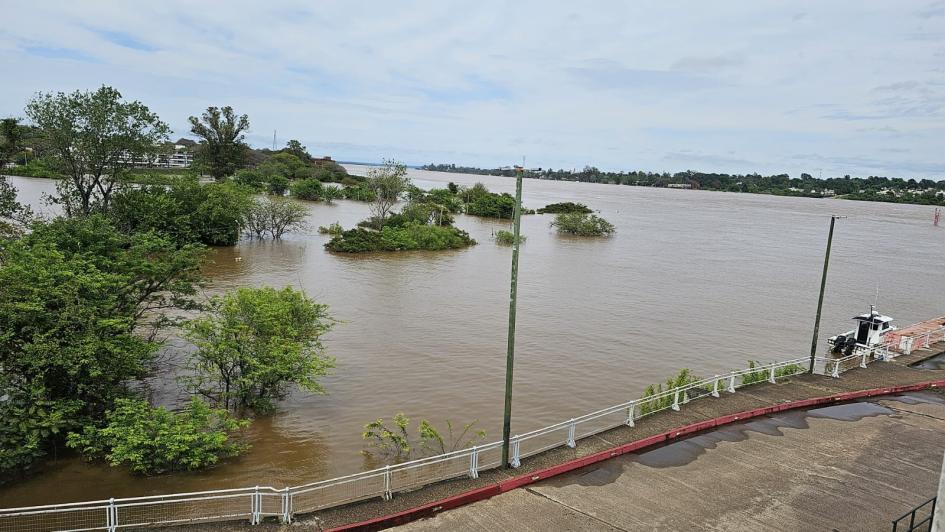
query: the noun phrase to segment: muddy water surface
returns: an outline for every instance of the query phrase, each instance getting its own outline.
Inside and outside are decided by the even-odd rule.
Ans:
[[[533,209],[555,201],[584,202],[616,225],[618,234],[605,240],[558,237],[548,225],[551,216],[528,216],[523,219],[524,244],[521,255],[513,432],[522,432],[637,397],[648,383],[662,380],[685,366],[704,376],[742,366],[747,359],[770,361],[807,355],[830,213],[849,216],[838,222],[822,327],[823,336],[850,329],[850,316],[868,310],[879,288],[878,307],[905,325],[941,314],[945,229],[931,226],[932,207],[526,180],[525,205]],[[255,421],[249,435],[254,447],[247,455],[202,473],[143,478],[66,457],[51,463],[44,473],[0,490],[0,507],[251,485],[285,486],[356,472],[366,465],[360,453],[362,424],[400,411],[441,424],[448,418],[460,423],[477,419],[493,440],[501,434],[510,250],[491,241],[493,231],[508,228],[507,222],[458,215],[456,223],[479,241],[479,245],[460,251],[348,256],[326,253],[316,227],[338,221],[348,228],[369,214],[366,204],[341,201],[334,205],[310,203],[310,229],[277,242],[245,240],[235,247],[214,249],[208,270],[212,294],[238,286],[296,286],[330,307],[341,322],[324,342],[339,366],[324,382],[328,396],[293,394],[273,416]],[[181,398],[173,376],[187,344],[177,339],[168,344],[163,372],[149,381],[154,401],[172,405]],[[491,190],[512,192],[513,179],[411,171],[416,183],[423,187],[484,182]],[[54,185],[48,180],[12,178],[24,198],[34,203]]]

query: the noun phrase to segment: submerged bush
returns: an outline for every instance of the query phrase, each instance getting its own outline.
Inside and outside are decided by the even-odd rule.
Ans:
[[[581,203],[565,202],[553,203],[537,210],[538,214],[576,213],[587,214],[591,214],[593,211],[587,206]]]
[[[346,186],[342,192],[344,198],[350,200],[369,202],[375,201],[376,195],[374,191],[365,183],[359,183],[352,186]]]
[[[316,201],[321,199],[324,190],[323,185],[319,180],[312,178],[294,182],[290,188],[291,194],[295,197],[299,199],[311,201]]]
[[[317,231],[321,234],[328,234],[334,236],[340,235],[345,231],[339,222],[335,222],[327,226],[320,226]]]
[[[509,231],[503,230],[498,230],[495,235],[495,240],[497,244],[506,245],[512,245],[515,240],[514,233]],[[526,240],[526,237],[523,235],[519,235],[519,242],[523,244]]]
[[[184,410],[172,412],[164,408],[153,408],[146,401],[134,399],[118,399],[114,408],[106,413],[104,428],[86,427],[82,433],[69,433],[67,445],[80,451],[90,459],[104,459],[113,466],[126,465],[134,472],[148,475],[174,471],[198,469],[212,465],[227,457],[236,456],[249,447],[230,438],[234,432],[246,426],[250,422],[233,419],[226,410],[212,408],[195,396]]]
[[[427,420],[421,420],[416,429],[417,439],[411,438],[409,429],[410,421],[403,413],[398,413],[391,419],[392,425],[388,425],[382,417],[364,425],[363,439],[369,442],[374,451],[362,450],[362,454],[371,456],[377,454],[381,457],[403,459],[413,457],[447,453],[470,447],[479,443],[486,438],[486,431],[475,428],[478,420],[463,424],[462,431],[457,434],[451,421],[446,420],[447,431],[440,430]]]
[[[608,236],[615,232],[615,227],[609,222],[604,219],[592,214],[591,215],[578,213],[562,213],[556,215],[555,219],[550,225],[557,228],[559,233],[580,236]]]
[[[380,251],[435,250],[455,249],[477,244],[465,231],[451,227],[427,225],[411,222],[401,226],[385,226],[379,231],[365,229],[361,227],[345,231],[324,245],[331,251],[353,253]]]

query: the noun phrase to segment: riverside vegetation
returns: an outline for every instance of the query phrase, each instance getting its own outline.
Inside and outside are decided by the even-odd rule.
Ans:
[[[411,185],[404,165],[389,160],[384,166],[371,170],[366,183],[374,198],[370,205],[372,216],[360,223],[358,227],[336,234],[324,246],[333,252],[356,253],[382,251],[439,250],[468,247],[477,243],[466,232],[454,227],[451,212],[455,205],[443,200],[437,192],[426,194]],[[411,198],[398,213],[394,211],[396,204],[410,192]]]
[[[271,412],[291,388],[321,394],[319,379],[335,365],[319,341],[334,323],[326,306],[293,289],[241,288],[208,302],[198,297],[205,281],[200,271],[208,245],[232,245],[239,239],[251,211],[284,205],[274,200],[256,204],[251,186],[226,176],[204,185],[194,177],[176,177],[161,185],[130,186],[124,153],[135,153],[166,142],[168,127],[141,102],[126,102],[115,89],[103,87],[93,92],[38,94],[26,107],[35,125],[29,133],[48,148],[42,162],[60,175],[56,194],[48,199],[62,206],[63,215],[53,219],[38,219],[16,201],[15,189],[0,177],[0,324],[0,466],[0,483],[36,469],[46,456],[70,446],[90,459],[101,459],[143,475],[210,466],[249,448],[240,433],[253,416]],[[154,371],[157,351],[171,327],[182,328],[197,348],[189,357],[189,374],[180,383],[191,395],[191,401],[176,411],[153,407],[135,385]],[[203,117],[208,138],[204,160],[218,176],[240,165],[244,150],[239,134],[247,122],[225,109],[213,113],[212,108]],[[269,233],[276,238],[285,227],[284,218]],[[198,317],[188,320],[182,311],[198,312]]]
[[[328,249],[353,252],[385,250],[461,248],[476,242],[452,224],[456,213],[511,218],[515,203],[508,194],[494,194],[481,185],[423,191],[411,185],[402,165],[391,162],[364,177],[351,176],[335,163],[312,158],[297,140],[278,151],[249,149],[243,138],[250,121],[227,107],[211,107],[191,121],[192,133],[202,139],[195,149],[196,167],[192,170],[134,169],[131,161],[167,147],[169,127],[142,102],[126,101],[116,89],[103,87],[93,91],[36,95],[26,107],[34,125],[25,126],[12,119],[0,123],[4,158],[24,163],[25,173],[57,178],[56,192],[46,199],[60,206],[63,214],[53,219],[38,218],[16,200],[16,190],[0,176],[0,343],[0,483],[39,469],[45,458],[71,448],[92,460],[101,460],[143,475],[209,467],[250,448],[242,433],[253,417],[271,413],[290,390],[323,393],[319,380],[335,366],[320,340],[334,323],[326,306],[291,288],[240,288],[208,301],[200,295],[206,280],[200,271],[209,246],[232,246],[245,234],[276,239],[304,224],[306,211],[297,199],[331,202],[339,196],[369,202],[373,216],[348,231],[333,223]],[[187,374],[178,381],[191,400],[173,409],[152,406],[138,384],[153,374],[162,340],[180,330],[196,348],[186,356]],[[429,446],[449,440],[426,424],[421,432]]]

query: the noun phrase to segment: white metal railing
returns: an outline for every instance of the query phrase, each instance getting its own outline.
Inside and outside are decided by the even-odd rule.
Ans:
[[[871,361],[878,360],[888,361],[894,356],[892,346],[885,344],[879,344],[868,347],[859,347],[851,354],[837,358],[829,357],[816,357],[817,362],[823,363],[822,373],[839,379],[839,374],[855,367],[866,368]]]
[[[7,509],[0,509],[0,532],[28,530],[115,531],[122,528],[245,519],[256,525],[267,517],[274,517],[286,523],[291,522],[294,514],[309,512],[376,497],[390,499],[394,493],[461,476],[478,477],[479,472],[500,466],[502,441],[498,441],[457,451],[436,455],[337,478],[287,488],[257,487],[129,498]],[[510,441],[510,463],[517,468],[523,458],[560,446],[575,447],[577,440],[621,426],[634,426],[637,420],[664,410],[676,410],[692,400],[735,392],[738,388],[759,382],[771,382],[805,372],[808,357],[742,369],[700,380],[515,436]],[[848,368],[856,356],[862,368],[869,362],[868,358],[879,359],[883,353],[875,349],[838,359],[818,357],[836,378]]]
[[[898,345],[892,347],[906,355],[910,354],[913,350],[930,347],[931,344],[941,341],[945,341],[945,326],[922,333],[905,336],[900,336]]]

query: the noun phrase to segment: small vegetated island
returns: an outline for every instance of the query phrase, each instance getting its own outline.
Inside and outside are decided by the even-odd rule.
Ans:
[[[338,228],[326,228],[325,233],[337,233],[325,246],[330,251],[348,253],[457,249],[477,244],[466,232],[454,227],[452,212],[458,207],[450,201],[450,197],[433,192],[428,194],[411,185],[404,165],[389,160],[382,167],[371,169],[366,183],[374,199],[370,205],[372,216],[358,224],[356,228],[345,230],[338,234]],[[400,200],[405,197],[409,199],[398,213],[394,210]]]
[[[537,214],[551,214],[568,213],[589,214],[593,212],[589,207],[581,203],[565,202],[553,203],[537,210]]]
[[[566,202],[550,204],[538,210],[538,214],[555,214],[555,219],[549,224],[561,234],[586,237],[609,236],[615,232],[615,227],[610,222],[592,213],[593,211],[586,205],[580,203]]]
[[[455,214],[464,213],[468,215],[512,220],[516,201],[510,194],[490,192],[481,182],[469,187],[462,187],[450,182],[447,188],[425,191],[411,184],[404,165],[390,160],[382,166],[370,170],[364,185],[370,194],[371,217],[359,223],[357,228],[343,230],[336,224],[318,229],[322,233],[334,236],[325,246],[331,251],[344,253],[383,252],[421,250],[440,250],[464,248],[477,243],[466,232],[453,226]],[[400,202],[404,204],[399,211],[395,210]],[[535,213],[524,209],[522,213]]]
[[[615,231],[615,227],[608,221],[596,215],[576,212],[574,213],[563,213],[557,214],[550,225],[556,228],[560,234],[587,237],[592,237],[611,236]]]

